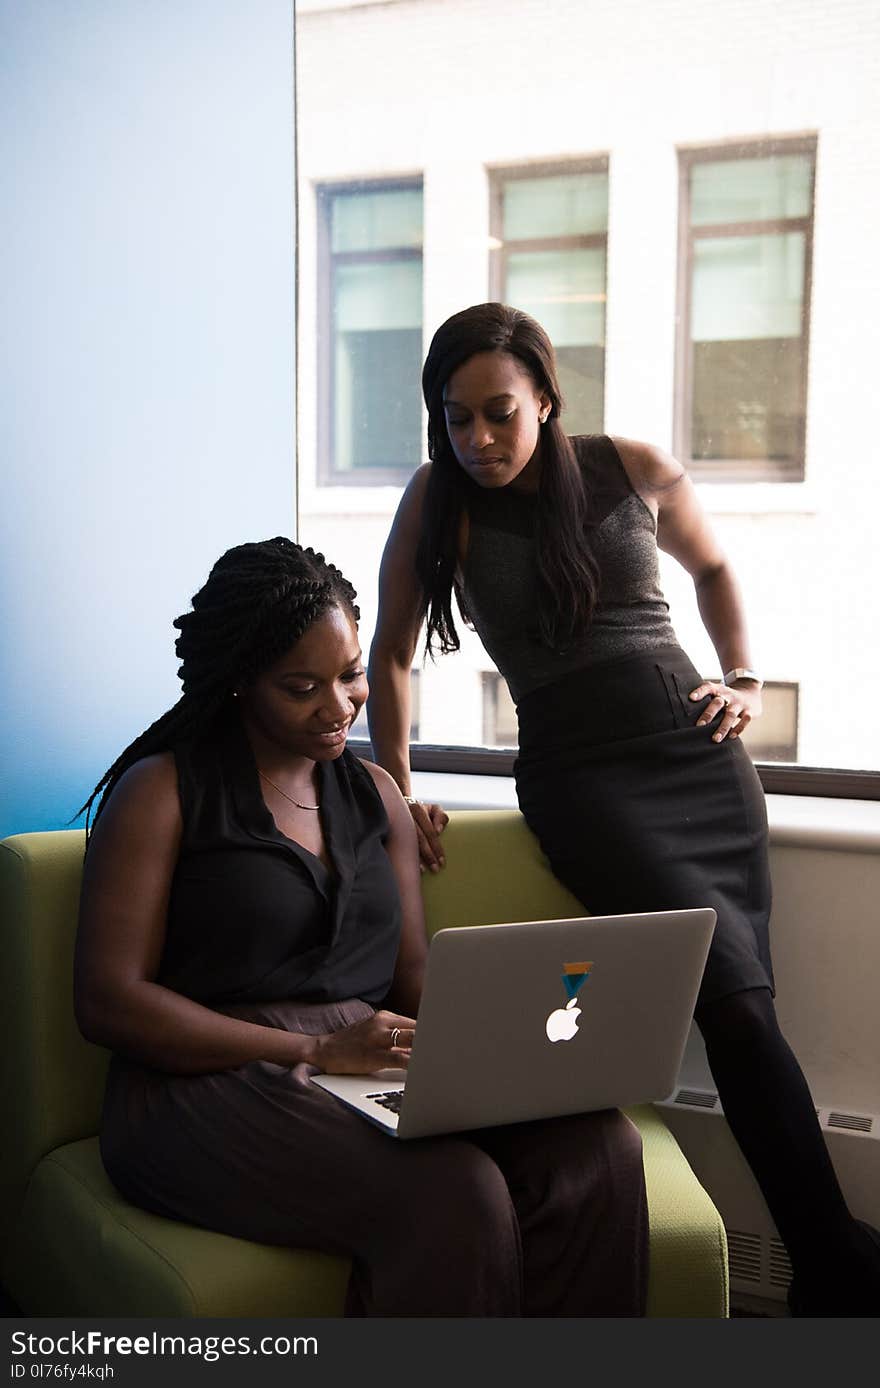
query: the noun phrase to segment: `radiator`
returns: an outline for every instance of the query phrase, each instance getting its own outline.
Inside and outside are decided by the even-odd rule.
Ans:
[[[669,1098],[656,1105],[719,1211],[727,1231],[731,1292],[783,1302],[792,1275],[788,1257],[756,1184],[728,1128],[716,1093],[710,1089],[680,1086]],[[823,1107],[816,1112],[849,1207],[855,1216],[880,1227],[880,1113],[852,1113],[843,1108]]]

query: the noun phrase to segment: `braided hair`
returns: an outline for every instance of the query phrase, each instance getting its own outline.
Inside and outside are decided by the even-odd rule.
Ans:
[[[87,838],[93,802],[101,796],[93,821],[96,822],[118,780],[136,761],[171,748],[182,739],[204,730],[230,705],[235,689],[252,681],[304,635],[307,629],[332,606],[343,606],[359,621],[355,589],[323,555],[281,536],[269,540],[242,544],[228,550],[215,563],[204,586],[192,598],[192,610],[176,618],[173,624],[180,632],[175,644],[183,693],[178,702],[135,738],[104,774],[77,815],[85,813]]]

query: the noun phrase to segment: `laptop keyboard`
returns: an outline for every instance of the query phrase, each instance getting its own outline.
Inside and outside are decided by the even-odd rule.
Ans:
[[[401,1088],[400,1090],[389,1091],[370,1094],[365,1096],[394,1113],[399,1115],[401,1108],[404,1092]]]

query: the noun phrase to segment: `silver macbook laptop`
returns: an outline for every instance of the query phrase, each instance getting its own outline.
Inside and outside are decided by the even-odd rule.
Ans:
[[[667,1097],[675,1084],[716,919],[714,910],[707,908],[649,913],[442,929],[432,939],[411,1059],[407,1070],[385,1070],[369,1076],[317,1074],[312,1080],[394,1136],[412,1138],[653,1101]]]

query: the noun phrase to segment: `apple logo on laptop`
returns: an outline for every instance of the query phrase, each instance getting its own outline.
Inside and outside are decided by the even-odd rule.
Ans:
[[[578,1030],[578,1020],[582,1010],[576,1004],[578,992],[589,978],[593,967],[592,960],[564,963],[562,979],[569,1000],[564,1007],[555,1009],[548,1017],[545,1026],[547,1036],[551,1042],[572,1039]]]
[[[546,1020],[546,1034],[551,1042],[572,1039],[577,1030],[581,1009],[576,1006],[576,997],[573,997],[565,1007],[554,1010]]]

